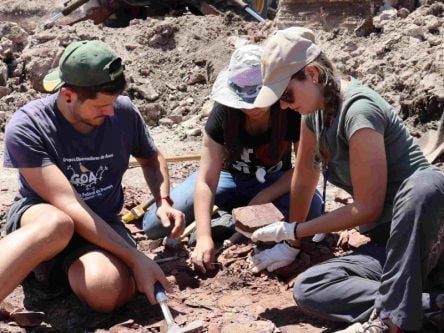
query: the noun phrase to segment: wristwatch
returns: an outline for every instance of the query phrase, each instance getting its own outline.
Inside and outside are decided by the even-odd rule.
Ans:
[[[174,202],[173,201],[169,196],[169,195],[165,196],[158,196],[156,199],[156,204],[158,207],[161,203],[163,199],[164,200],[171,206],[173,206]]]

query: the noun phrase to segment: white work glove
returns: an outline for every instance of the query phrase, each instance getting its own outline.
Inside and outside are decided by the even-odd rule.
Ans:
[[[313,242],[319,243],[321,242],[326,238],[327,234],[323,233],[317,233],[319,234],[315,234],[312,239]]]
[[[254,242],[258,241],[267,242],[280,242],[286,240],[295,240],[294,230],[296,226],[296,223],[291,223],[279,221],[273,223],[269,225],[256,230],[251,236],[251,238]],[[320,242],[324,240],[327,234],[320,233],[314,235],[312,239],[315,242]]]
[[[300,249],[294,248],[286,243],[279,243],[272,248],[263,251],[249,258],[250,263],[250,267],[253,273],[257,273],[266,268],[270,273],[271,272],[279,268],[287,266],[293,262],[300,251]]]
[[[295,240],[294,233],[295,223],[290,223],[286,222],[278,221],[256,230],[252,234],[251,238],[254,242],[258,241],[267,242],[280,242],[286,240]]]

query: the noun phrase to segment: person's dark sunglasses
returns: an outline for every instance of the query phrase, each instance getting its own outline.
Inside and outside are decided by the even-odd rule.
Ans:
[[[287,87],[287,88],[281,96],[280,99],[280,101],[290,104],[292,104],[294,101],[294,97],[293,92],[291,88],[292,87]]]

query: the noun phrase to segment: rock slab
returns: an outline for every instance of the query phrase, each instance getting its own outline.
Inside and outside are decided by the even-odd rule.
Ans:
[[[273,203],[267,203],[267,204],[247,206],[233,209],[232,213],[233,219],[236,227],[246,232],[252,232],[262,227],[277,221],[284,221],[284,216],[276,207]]]

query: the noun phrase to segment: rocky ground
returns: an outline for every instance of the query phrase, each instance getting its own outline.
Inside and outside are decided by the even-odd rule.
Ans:
[[[271,21],[261,24],[246,21],[231,12],[219,17],[190,15],[161,17],[133,21],[129,27],[114,29],[85,22],[72,26],[57,26],[45,31],[40,25],[62,6],[49,0],[34,2],[19,0],[3,0],[0,6],[0,142],[3,146],[4,126],[18,107],[43,95],[41,79],[51,68],[55,67],[64,47],[73,41],[83,39],[101,39],[110,44],[124,59],[130,84],[125,92],[140,109],[158,146],[167,156],[199,153],[202,128],[211,107],[209,92],[216,75],[227,63],[232,50],[243,43],[263,41],[275,28],[276,22]],[[207,332],[331,332],[340,326],[304,316],[292,300],[291,287],[296,276],[308,266],[335,255],[341,255],[366,241],[359,234],[351,232],[348,244],[337,246],[338,235],[330,235],[319,246],[306,240],[303,253],[292,266],[273,274],[252,275],[247,268],[246,257],[256,249],[245,240],[224,250],[219,257],[219,269],[209,276],[199,275],[191,269],[188,257],[190,251],[185,243],[165,246],[160,243],[147,240],[138,223],[127,225],[138,241],[140,249],[155,259],[177,257],[160,265],[179,290],[171,298],[170,304],[177,322],[183,324],[202,318]],[[304,22],[317,33],[318,42],[343,73],[356,77],[377,90],[395,107],[413,135],[418,138],[437,128],[444,104],[444,3],[424,0],[415,11],[388,8],[369,21],[359,17],[354,17],[355,24],[330,25],[324,20]],[[31,281],[13,292],[0,307],[0,332],[69,332],[73,331],[120,332],[165,332],[159,307],[149,305],[141,295],[119,310],[106,315],[91,312],[63,289],[40,293]],[[149,198],[140,170],[135,168],[128,171],[124,179],[127,209]],[[0,174],[0,219],[4,216],[17,188],[15,171],[2,168]],[[171,164],[170,169],[173,185],[178,183],[198,167],[197,161]],[[350,202],[350,197],[329,185],[327,210]],[[31,319],[37,326],[31,329],[19,327]],[[33,319],[19,313],[24,309],[35,311]],[[442,167],[442,160],[436,163]]]

